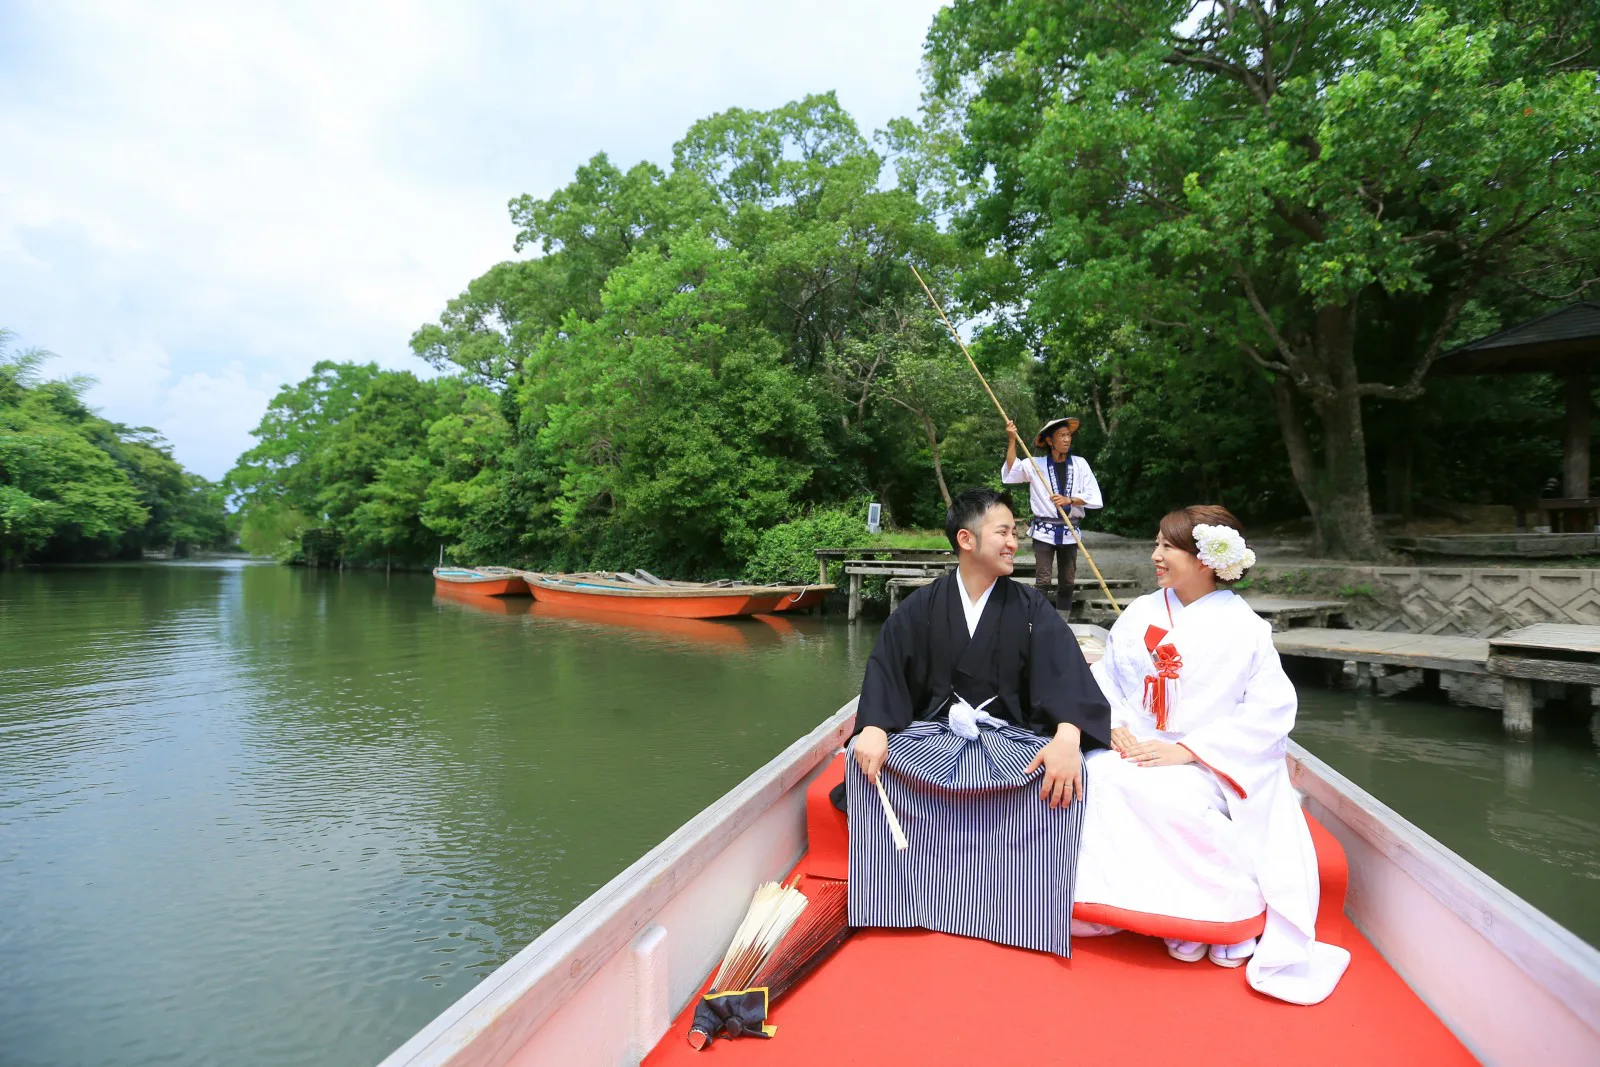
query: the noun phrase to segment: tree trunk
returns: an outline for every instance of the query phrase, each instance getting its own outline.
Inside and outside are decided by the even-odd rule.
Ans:
[[[934,469],[941,496],[947,508],[951,506],[952,498],[943,475],[941,459],[937,439],[935,426],[931,418],[923,411],[918,411],[931,450]]]
[[[1319,549],[1324,554],[1334,557],[1378,561],[1387,557],[1377,535],[1371,506],[1360,398],[1347,392],[1341,394],[1314,404],[1322,429],[1324,463],[1319,486],[1322,504],[1318,532]]]
[[[1355,305],[1325,307],[1318,312],[1316,349],[1327,372],[1331,391],[1312,397],[1311,406],[1321,427],[1320,461],[1305,429],[1291,384],[1280,377],[1273,382],[1275,406],[1295,481],[1310,512],[1315,533],[1314,549],[1318,554],[1341,558],[1381,561],[1388,556],[1377,534],[1372,511],[1360,395],[1355,391],[1359,381],[1353,353]]]

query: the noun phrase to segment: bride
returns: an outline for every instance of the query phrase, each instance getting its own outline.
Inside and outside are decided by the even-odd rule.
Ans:
[[[1112,628],[1104,655],[1092,670],[1112,708],[1112,747],[1086,756],[1089,783],[1077,881],[1075,934],[1129,931],[1163,937],[1173,958],[1245,968],[1249,984],[1260,992],[1299,1004],[1316,1004],[1329,995],[1350,962],[1347,950],[1315,941],[1319,886],[1315,852],[1284,763],[1287,736],[1294,725],[1297,699],[1272,644],[1270,627],[1227,587],[1255,563],[1236,518],[1221,506],[1204,505],[1171,512],[1162,519],[1152,558],[1159,589],[1131,603]]]

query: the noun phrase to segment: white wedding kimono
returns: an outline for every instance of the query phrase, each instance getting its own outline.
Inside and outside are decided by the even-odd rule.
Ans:
[[[1319,884],[1315,851],[1285,764],[1286,742],[1295,720],[1297,696],[1276,655],[1269,626],[1230,590],[1218,590],[1183,607],[1175,595],[1160,589],[1133,602],[1118,619],[1093,674],[1111,706],[1112,725],[1126,727],[1140,740],[1159,739],[1180,744],[1195,755],[1196,762],[1172,767],[1137,767],[1109,749],[1091,752],[1076,901],[1154,915],[1217,923],[1239,922],[1266,913],[1265,929],[1245,972],[1253,989],[1293,1003],[1315,1004],[1329,996],[1350,961],[1347,950],[1314,940]]]

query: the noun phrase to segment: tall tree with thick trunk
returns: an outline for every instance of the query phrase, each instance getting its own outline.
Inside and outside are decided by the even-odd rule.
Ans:
[[[1484,286],[1567,261],[1563,237],[1600,226],[1594,184],[1600,123],[1595,74],[1600,15],[1561,0],[1477,0],[1441,11],[1395,0],[1086,0],[1068,6],[1048,0],[957,0],[934,23],[928,43],[931,114],[960,116],[965,139],[958,160],[973,192],[960,219],[963,232],[1001,264],[973,273],[971,304],[1030,321],[1045,337],[1081,347],[1120,321],[1166,336],[1193,359],[1245,359],[1266,382],[1293,472],[1325,553],[1358,558],[1381,557],[1369,496],[1362,407],[1364,398],[1411,399]]]

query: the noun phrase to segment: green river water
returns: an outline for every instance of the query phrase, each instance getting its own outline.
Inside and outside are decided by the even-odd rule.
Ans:
[[[0,572],[0,1063],[11,1065],[371,1065],[584,897],[847,700],[855,691],[876,627],[829,619],[681,623],[664,629],[504,602],[495,610],[435,597],[426,575],[327,574],[230,561]],[[1600,727],[1575,714],[1545,716],[1530,743],[1504,740],[1493,711],[1305,689],[1298,739],[1466,858],[1589,940],[1600,941]]]

